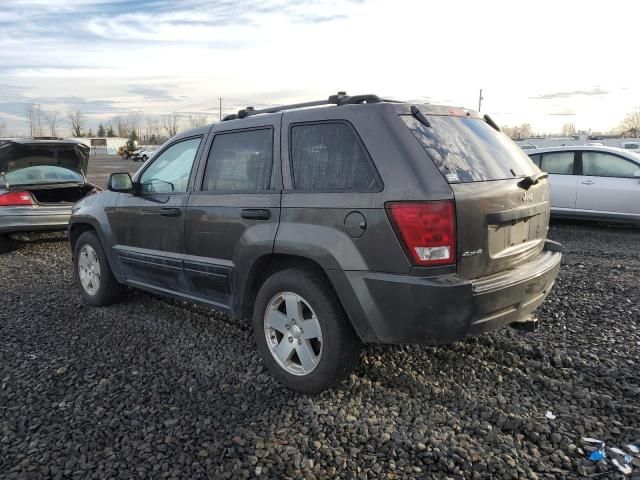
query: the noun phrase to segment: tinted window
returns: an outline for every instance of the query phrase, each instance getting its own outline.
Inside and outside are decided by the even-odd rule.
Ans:
[[[522,149],[503,133],[497,131],[482,120],[466,117],[425,115],[432,126],[428,127],[412,116],[403,114],[402,118],[450,184],[505,179],[534,174],[537,170]]]
[[[342,123],[324,123],[320,124],[294,126],[291,130],[291,153],[294,188],[302,190],[327,190],[338,189],[371,190],[379,187],[376,175],[368,155],[356,134],[349,125]]]
[[[177,193],[186,192],[191,169],[201,140],[201,138],[194,138],[179,142],[171,146],[155,157],[152,162],[142,175],[140,179],[142,191],[146,193]]]
[[[566,174],[568,175],[573,174],[574,156],[574,152],[556,152],[552,153],[546,153],[542,155],[541,165],[540,167],[542,170],[551,174]]]
[[[531,160],[538,166],[540,166],[541,156],[540,154],[536,154],[534,155],[530,155]]]
[[[273,136],[272,129],[249,130],[216,135],[207,161],[202,190],[231,191],[262,190],[269,189],[272,169],[273,155]]]
[[[640,171],[640,165],[620,157],[611,154],[600,152],[582,152],[582,161],[583,175],[592,176],[619,177],[633,177],[636,172]]]

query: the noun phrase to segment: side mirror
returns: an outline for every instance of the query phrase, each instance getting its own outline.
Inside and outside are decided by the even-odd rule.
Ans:
[[[114,192],[125,193],[134,193],[133,182],[129,173],[125,172],[119,172],[117,173],[113,173],[111,174],[107,183],[107,189]]]

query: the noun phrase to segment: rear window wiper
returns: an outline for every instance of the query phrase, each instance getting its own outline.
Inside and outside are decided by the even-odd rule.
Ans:
[[[529,175],[516,184],[521,188],[528,190],[532,186],[536,184],[541,180],[548,177],[548,172],[540,172],[533,175]]]
[[[412,116],[416,118],[422,124],[427,127],[431,127],[431,125],[429,121],[422,111],[420,111],[420,109],[414,105],[412,105],[411,108],[411,112]]]

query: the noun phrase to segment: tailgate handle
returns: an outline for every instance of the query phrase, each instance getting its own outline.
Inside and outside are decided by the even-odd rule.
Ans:
[[[271,215],[270,210],[266,209],[242,209],[241,213],[241,217],[245,219],[266,220],[270,219]]]
[[[180,212],[181,213],[179,208],[175,208],[165,207],[160,209],[160,214],[161,216],[170,217],[176,217],[180,216]]]
[[[486,217],[489,224],[499,224],[532,217],[536,215],[544,213],[547,210],[548,206],[547,202],[544,203],[527,207],[521,207],[509,210],[498,212],[489,213]]]

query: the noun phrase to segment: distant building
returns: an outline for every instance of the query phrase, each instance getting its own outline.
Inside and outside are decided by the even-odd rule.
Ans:
[[[85,144],[91,148],[91,154],[116,155],[118,148],[126,144],[127,140],[126,138],[118,137],[80,137],[75,139]]]

